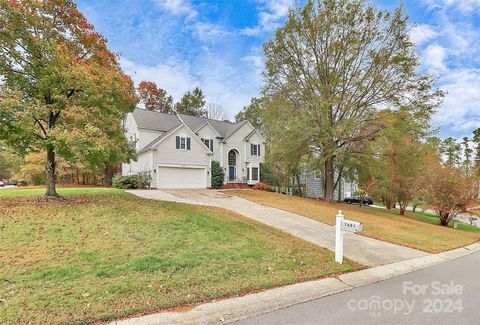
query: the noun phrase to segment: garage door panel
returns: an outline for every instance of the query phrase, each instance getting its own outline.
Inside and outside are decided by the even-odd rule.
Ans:
[[[206,188],[206,168],[169,167],[159,166],[157,170],[158,171],[157,180],[157,188],[165,188],[163,189],[172,188]]]

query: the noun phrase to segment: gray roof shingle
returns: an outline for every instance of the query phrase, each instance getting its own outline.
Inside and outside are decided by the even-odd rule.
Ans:
[[[181,120],[177,116],[178,115],[145,110],[137,108],[133,112],[133,116],[138,127],[148,129],[166,132],[180,125],[182,120],[194,132],[207,122],[217,131],[221,138],[227,137],[234,133],[238,128],[242,126],[244,122],[234,124],[229,122],[225,122],[206,118],[187,115],[182,114],[178,114]]]
[[[133,112],[133,116],[138,127],[148,129],[160,131],[165,132],[181,124],[181,122],[176,115],[172,114],[163,113],[154,111],[149,111],[145,109],[135,109]]]

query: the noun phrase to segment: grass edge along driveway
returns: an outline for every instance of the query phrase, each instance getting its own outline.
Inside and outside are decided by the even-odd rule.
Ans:
[[[334,263],[332,252],[227,210],[142,199],[122,191],[110,189],[67,189],[59,189],[60,195],[71,195],[82,198],[72,202],[37,202],[33,197],[42,193],[37,190],[1,190],[0,195],[0,292],[0,323],[82,323],[114,319],[141,313],[200,303],[211,300],[323,277],[357,269],[362,266],[348,260],[342,265]]]
[[[401,216],[394,212],[383,209],[362,207],[337,203],[329,203],[319,200],[304,198],[257,190],[227,190],[225,194],[238,196],[256,203],[280,209],[307,217],[331,225],[335,225],[335,217],[338,210],[343,210],[346,219],[362,222],[364,226],[361,235],[420,250],[431,253],[437,253],[467,245],[480,240],[480,233],[470,232],[458,229],[447,228],[432,224],[431,220],[427,220],[421,216],[408,212],[406,217]]]

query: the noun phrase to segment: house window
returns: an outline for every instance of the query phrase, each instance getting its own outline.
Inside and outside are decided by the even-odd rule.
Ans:
[[[320,179],[321,177],[321,171],[317,169],[318,170],[314,170],[314,179]]]
[[[259,168],[257,167],[252,167],[252,180],[254,181],[258,181],[259,179]]]
[[[176,136],[176,149],[185,150],[190,150],[191,144],[191,142],[189,137],[181,136]]]
[[[254,156],[260,156],[260,144],[251,144],[251,155]]]
[[[229,166],[236,166],[236,152],[232,150],[231,150],[228,155],[228,162]]]
[[[213,140],[211,139],[205,138],[201,138],[201,140],[213,153]]]

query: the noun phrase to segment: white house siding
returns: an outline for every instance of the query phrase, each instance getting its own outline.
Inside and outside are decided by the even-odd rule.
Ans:
[[[246,164],[246,148],[247,142],[244,138],[253,131],[253,127],[249,123],[245,123],[245,124],[227,139],[223,146],[224,150],[223,154],[223,158],[225,175],[225,183],[228,179],[228,154],[230,150],[235,149],[239,153],[239,157],[237,159],[237,178],[242,179],[247,177]],[[248,147],[248,152],[250,149]]]
[[[314,172],[309,172],[306,176],[306,187],[307,191],[306,196],[312,198],[323,198],[324,192],[324,185],[323,178],[314,178]],[[356,183],[346,181],[342,178],[339,183],[335,188],[333,198],[336,200],[343,200],[344,196],[352,195],[357,188]],[[335,174],[335,179],[339,175]],[[305,178],[305,175],[300,176]],[[303,182],[303,180],[300,181]]]
[[[152,168],[152,154],[151,152],[147,152],[137,157],[137,161],[131,161],[130,164],[122,164],[122,174],[124,175],[128,175],[137,173],[142,172],[151,172]]]
[[[124,124],[125,136],[130,143],[139,139],[139,134],[137,124],[134,119],[132,113],[128,113],[125,118]],[[137,144],[136,149],[139,150],[138,143]]]
[[[139,136],[137,144],[137,150],[140,150],[164,133],[164,132],[149,130],[143,129],[139,129]]]
[[[220,162],[221,158],[221,148],[220,141],[217,139],[218,135],[215,130],[213,130],[211,126],[208,124],[199,129],[197,134],[199,139],[204,138],[213,139],[213,153],[212,160],[214,160]]]
[[[210,173],[210,163],[211,157],[207,152],[205,147],[193,134],[189,132],[185,126],[181,126],[178,130],[169,135],[160,142],[155,148],[153,156],[153,163],[155,170],[160,165],[168,165],[180,167],[197,166],[205,167],[207,171],[206,176],[206,183],[208,188],[211,184]],[[176,149],[176,136],[185,136],[191,138],[191,150],[182,150]],[[152,175],[152,180],[151,187],[157,187],[157,176],[155,171]]]

